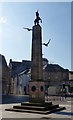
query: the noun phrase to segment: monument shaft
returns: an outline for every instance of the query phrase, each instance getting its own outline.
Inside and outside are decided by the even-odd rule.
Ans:
[[[44,95],[45,87],[43,79],[43,71],[42,56],[42,30],[40,25],[39,24],[39,20],[40,20],[42,21],[40,17],[39,16],[38,10],[36,13],[36,19],[34,21],[35,24],[32,29],[32,54],[31,59],[32,63],[31,68],[31,80],[29,82],[29,101],[32,102],[39,103],[43,102],[41,103],[45,102],[45,97]]]
[[[32,38],[32,58],[31,56],[32,61],[31,72],[31,80],[42,80],[43,79],[42,75],[43,77],[42,66],[42,41],[41,30],[41,26],[39,25],[35,25],[34,27],[33,25]]]
[[[42,32],[41,27],[38,23],[38,25],[33,26],[32,33],[32,54],[31,58],[32,62],[31,71],[31,79],[29,83],[29,100],[30,102],[41,103],[41,102],[44,103],[45,101],[44,90],[45,92],[45,87],[43,79],[43,73],[42,58]]]

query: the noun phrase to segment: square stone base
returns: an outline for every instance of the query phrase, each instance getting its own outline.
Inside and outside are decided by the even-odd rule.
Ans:
[[[44,103],[45,101],[45,86],[43,81],[30,81],[29,84],[29,102],[40,103]]]

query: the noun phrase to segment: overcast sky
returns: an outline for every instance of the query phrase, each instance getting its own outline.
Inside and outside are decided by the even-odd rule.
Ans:
[[[27,27],[32,28],[33,24],[34,25],[35,13],[38,9],[39,13],[39,14],[42,19],[42,23],[40,23],[40,24],[42,28],[42,43],[44,42],[46,43],[51,37],[51,43],[50,41],[49,47],[42,46],[43,56],[49,60],[49,63],[58,64],[65,68],[70,70],[71,68],[71,3],[69,2],[47,2],[32,2],[24,3],[26,2],[7,3],[9,2],[0,4],[0,43],[0,53],[4,55],[6,59],[6,60],[9,64],[9,59],[12,59],[16,61],[21,61],[22,59],[27,60],[31,60],[31,50],[32,36],[32,32],[28,32],[28,31],[23,29],[23,27]]]

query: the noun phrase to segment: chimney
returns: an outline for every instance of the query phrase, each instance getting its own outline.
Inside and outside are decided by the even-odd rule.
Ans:
[[[12,63],[12,59],[10,59],[10,63]]]
[[[22,60],[22,62],[25,62],[25,60]]]

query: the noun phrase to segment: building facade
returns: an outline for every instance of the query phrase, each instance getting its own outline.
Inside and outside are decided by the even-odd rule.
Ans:
[[[10,90],[10,94],[20,94],[21,95],[28,94],[28,88],[29,84],[28,86],[29,77],[28,74],[27,74],[30,68],[31,64],[31,62],[26,60],[22,60],[22,62],[12,61],[12,59],[10,59],[9,67],[10,71],[10,77],[11,75],[10,79],[11,77],[10,84],[10,88],[9,86]]]
[[[5,95],[9,93],[9,69],[7,65],[6,60],[4,56],[0,54],[0,89],[1,93]]]
[[[14,93],[13,91],[14,94],[27,95],[29,91],[28,92],[29,88],[29,83],[30,77],[28,75],[28,70],[26,70],[20,73],[15,77],[15,80],[14,83],[15,81],[14,86]]]
[[[73,93],[73,71],[69,71],[69,89],[70,93]]]
[[[11,81],[10,86],[11,84],[10,89],[11,87],[10,93],[15,94],[28,94],[29,92],[29,80],[31,80],[31,61],[29,61],[23,60],[22,62],[18,62],[10,60],[9,66],[11,73]],[[62,68],[62,67],[57,64],[49,64],[48,60],[45,58],[43,58],[43,79],[45,83],[45,91],[49,89],[49,87],[53,87],[56,88],[55,91],[56,89],[55,93],[58,94],[61,92],[61,89],[65,89],[66,86],[68,92],[69,78],[69,70],[67,69]]]
[[[69,70],[67,69],[62,68],[62,67],[57,64],[47,64],[47,60],[46,62],[46,66],[44,70],[43,68],[43,79],[45,82],[45,90],[49,89],[50,89],[50,86],[52,90],[54,88],[55,89],[55,93],[58,94],[62,93],[61,92],[61,89],[64,91],[66,87],[68,93],[69,78]],[[51,94],[52,94],[52,93],[48,93]],[[47,90],[49,91],[51,90]],[[53,92],[53,90],[51,91]]]

